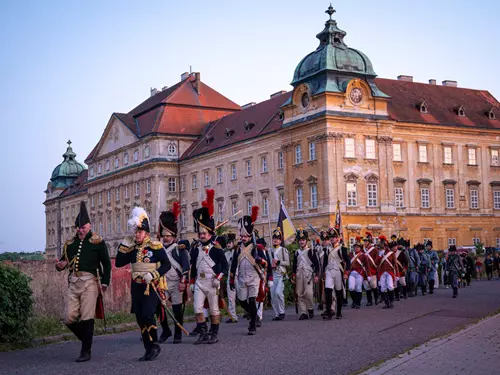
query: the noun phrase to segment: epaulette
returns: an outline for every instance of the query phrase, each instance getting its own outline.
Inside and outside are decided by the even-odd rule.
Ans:
[[[218,249],[222,249],[222,248],[219,243],[213,243],[213,246],[211,247]]]
[[[64,246],[68,246],[72,244],[74,241],[74,237],[71,238],[65,242]]]
[[[95,233],[92,233],[94,234],[90,237],[89,242],[93,244],[99,244],[103,241],[102,237]]]
[[[148,245],[151,249],[155,250],[159,250],[163,248],[163,244],[159,241],[154,240],[150,241],[149,245]]]

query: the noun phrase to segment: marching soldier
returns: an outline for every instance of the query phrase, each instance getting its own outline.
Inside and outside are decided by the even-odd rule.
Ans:
[[[313,282],[318,282],[319,263],[314,251],[307,246],[308,242],[308,232],[300,228],[296,233],[296,239],[300,247],[296,251],[293,261],[292,272],[292,283],[294,283],[298,301],[299,320],[312,319],[314,315],[313,286]]]
[[[172,210],[162,212],[160,216],[159,223],[158,233],[163,242],[164,247],[171,266],[170,270],[166,273],[166,277],[168,288],[167,294],[172,304],[172,308],[175,319],[182,325],[183,323],[183,306],[185,298],[185,293],[189,275],[189,253],[188,255],[189,243],[187,240],[176,242],[178,230],[177,223],[180,212],[180,207],[179,202],[174,202]],[[161,323],[163,330],[159,340],[160,343],[166,341],[171,335],[166,314],[163,312],[163,320]],[[173,344],[179,344],[182,340],[182,330],[175,324]]]
[[[332,313],[333,291],[335,288],[336,316],[337,320],[342,318],[342,312],[343,300],[346,296],[346,288],[345,284],[346,272],[351,269],[350,259],[348,255],[347,248],[342,245],[340,234],[336,228],[329,228],[329,234],[333,248],[327,248],[325,251],[323,263],[323,270],[325,277],[325,296],[327,313],[323,318],[327,320],[332,320]]]
[[[354,247],[354,252],[351,256],[351,265],[349,275],[349,279],[348,283],[351,296],[353,300],[352,308],[359,309],[361,304],[363,283],[366,280],[371,281],[371,275],[367,257],[362,250],[362,246],[360,242],[356,242],[353,247]]]
[[[236,294],[237,284],[235,289],[231,289],[229,283],[230,285],[230,279],[231,278],[227,277],[227,286],[228,308],[229,318],[226,323],[238,323],[238,316],[236,310]],[[234,256],[235,250],[235,233],[227,233],[227,241],[225,250],[225,254],[228,265],[231,265]]]
[[[264,274],[264,278],[267,282],[267,286],[269,290],[273,287],[273,277],[271,265],[271,260],[268,252],[266,248],[267,244],[264,238],[257,238],[256,241],[258,251],[260,251],[264,254],[265,258],[264,258],[266,266],[263,269]],[[256,326],[257,328],[261,327],[263,316],[264,305],[266,301],[267,297],[266,286],[264,282],[260,282],[259,291],[258,295],[256,299],[257,307],[257,315]]]
[[[430,261],[428,274],[429,286],[429,294],[433,294],[434,292],[435,283],[437,278],[437,269],[439,261],[439,258],[437,254],[433,249],[433,245],[431,240],[428,240],[425,246],[426,248],[425,252],[428,257]]]
[[[287,277],[287,269],[290,265],[290,256],[288,250],[282,246],[282,233],[280,228],[276,228],[272,235],[273,246],[269,251],[270,255],[273,279],[273,284],[271,288],[271,302],[275,315],[273,320],[277,321],[285,319],[285,294],[284,296],[285,281]]]
[[[424,245],[419,244],[421,245],[417,248],[419,254],[420,260],[420,265],[418,273],[419,281],[418,283],[421,289],[423,297],[424,296],[425,296],[427,292],[427,276],[429,271],[430,265],[430,259],[428,255],[424,252],[425,248]]]
[[[111,273],[111,265],[107,246],[101,237],[91,231],[91,225],[85,203],[82,201],[80,205],[80,211],[75,221],[76,235],[64,244],[63,252],[61,257],[55,266],[58,271],[69,270],[68,283],[69,287],[67,293],[64,321],[66,325],[82,343],[80,355],[76,362],[84,362],[91,359],[91,349],[93,338],[95,313],[97,300],[100,292],[98,282],[98,277],[102,277],[102,291],[105,292],[110,283]]]
[[[409,293],[409,297],[413,297],[417,295],[418,279],[418,275],[419,276],[418,272],[420,268],[420,257],[418,251],[421,245],[417,244],[414,248],[410,248],[408,251],[409,264],[407,276],[408,285]],[[408,248],[410,245],[409,240],[408,242]]]
[[[318,310],[323,310],[323,304],[326,303],[325,298],[325,293],[324,282],[325,276],[323,272],[324,254],[329,251],[333,249],[331,246],[329,232],[325,230],[320,231],[320,236],[321,244],[316,247],[317,249],[316,253],[318,257],[319,265],[320,265],[319,269],[318,293],[317,297],[319,302]],[[326,307],[325,310],[322,314],[322,318],[327,314]],[[332,312],[334,307],[332,303]]]
[[[254,230],[254,225],[257,219],[259,207],[253,205],[251,217],[246,215],[238,220],[238,225],[241,241],[240,241],[233,257],[230,272],[230,288],[234,290],[236,286],[236,274],[238,278],[238,288],[237,295],[241,305],[248,314],[250,318],[248,330],[248,335],[255,335],[257,324],[257,298],[265,281],[265,277],[264,270],[268,265],[266,261],[266,255],[264,251],[257,249]]]
[[[380,282],[382,297],[385,303],[384,309],[393,308],[395,282],[399,276],[397,272],[397,266],[396,251],[398,246],[397,242],[393,242],[390,244],[390,248],[385,247],[386,240],[384,236],[380,236],[381,248],[381,252],[377,258],[376,262],[378,266],[378,274]]]
[[[451,245],[449,249],[449,255],[448,260],[446,264],[446,273],[449,281],[448,281],[451,285],[453,289],[453,298],[457,298],[458,292],[458,281],[460,277],[464,277],[465,271],[461,256],[456,253],[456,245]]]
[[[145,355],[138,360],[143,361],[149,361],[155,359],[161,351],[158,341],[155,313],[161,297],[167,287],[164,276],[171,267],[169,260],[161,242],[150,240],[150,226],[147,214],[143,208],[135,207],[128,222],[135,229],[135,236],[126,237],[119,246],[116,258],[116,267],[122,267],[131,263],[132,284],[131,282],[132,312],[136,314],[136,319],[141,331],[143,344],[146,350]]]
[[[364,285],[366,291],[367,301],[366,306],[373,306],[373,297],[376,305],[378,305],[378,288],[377,271],[377,267],[375,261],[378,255],[377,250],[373,243],[373,238],[370,232],[366,232],[364,240],[364,250],[368,264],[369,269],[369,273],[371,274],[370,280],[365,280]]]
[[[404,299],[407,299],[407,291],[406,274],[408,267],[408,257],[405,248],[409,242],[401,238],[397,241],[398,245],[396,255],[396,260],[397,274],[399,274],[395,291],[395,300],[398,301],[400,300],[400,295],[402,295]]]
[[[207,197],[206,201],[202,202],[202,207],[193,211],[194,224],[194,228],[198,235],[199,240],[196,247],[192,249],[191,258],[191,271],[190,288],[194,294],[193,299],[193,305],[197,323],[196,332],[200,333],[195,345],[204,344],[214,344],[218,342],[218,334],[220,321],[219,298],[219,292],[221,280],[228,270],[228,265],[223,251],[220,245],[212,242],[212,238],[215,234],[215,224],[213,216],[214,208],[214,190],[209,189],[206,191]],[[204,314],[204,308],[205,298],[208,302],[211,319],[211,325],[209,333]]]

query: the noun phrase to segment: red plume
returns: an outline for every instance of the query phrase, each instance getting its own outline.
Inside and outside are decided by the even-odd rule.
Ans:
[[[371,233],[367,231],[365,233],[367,237],[369,236],[373,237]]]
[[[359,242],[363,239],[359,236],[356,236],[355,240],[358,242]]]
[[[251,217],[251,222],[254,223],[256,222],[258,217],[259,207],[257,206],[252,206]]]
[[[215,191],[212,189],[207,189],[206,192],[207,199],[206,199],[209,216],[212,217],[214,213],[214,201]]]
[[[319,244],[320,244],[320,239],[318,238],[316,238],[316,243]]]
[[[181,211],[180,207],[180,203],[178,201],[174,201],[172,207],[172,212],[175,217],[176,222],[177,221]]]
[[[379,240],[381,241],[384,240],[382,241],[387,241],[387,237],[383,235],[381,235],[380,237],[379,235]]]
[[[202,206],[203,207],[208,208],[208,202],[205,200],[201,202]]]

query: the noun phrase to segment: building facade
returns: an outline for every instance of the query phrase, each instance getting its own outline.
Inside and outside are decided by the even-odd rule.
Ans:
[[[127,114],[113,113],[99,142],[85,160],[89,170],[76,170],[68,177],[57,175],[69,157],[55,170],[46,192],[47,257],[52,258],[60,253],[61,244],[74,233],[73,223],[79,200],[87,201],[94,229],[108,241],[113,256],[120,240],[128,231],[127,220],[132,208],[138,204],[146,208],[155,229],[159,214],[177,200],[181,202],[181,237],[194,238],[192,212],[204,198],[206,188],[214,188],[218,221],[230,220],[227,225],[234,228],[238,217],[249,212],[251,205],[260,205],[259,232],[267,237],[276,223],[281,200],[297,226],[304,226],[303,218],[319,229],[333,225],[337,199],[341,207],[346,242],[368,230],[376,234],[397,234],[416,242],[431,238],[437,248],[447,248],[449,244],[468,245],[479,242],[500,248],[500,104],[488,91],[461,88],[453,81],[418,83],[410,76],[400,76],[395,80],[377,78],[370,59],[344,42],[346,34],[332,18],[333,10],[329,9],[330,18],[318,36],[320,46],[297,65],[292,82],[293,89],[272,94],[267,101],[239,106],[202,82],[199,73],[183,74],[179,83],[162,91],[152,90],[149,98]]]

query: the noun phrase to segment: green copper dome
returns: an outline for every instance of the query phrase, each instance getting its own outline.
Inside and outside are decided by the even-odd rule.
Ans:
[[[64,161],[53,170],[51,178],[52,188],[65,188],[73,183],[74,181],[86,167],[75,159],[76,155],[73,151],[71,147],[71,141],[68,141],[68,147],[66,151],[63,155]]]
[[[336,21],[332,19],[332,15],[335,11],[331,5],[326,12],[331,18],[325,23],[325,29],[316,36],[320,41],[318,48],[313,52],[304,57],[295,70],[292,85],[295,85],[321,72],[327,71],[342,72],[352,75],[359,75],[375,77],[376,75],[371,62],[367,56],[358,50],[348,47],[343,40],[346,35],[346,32],[338,28]]]

